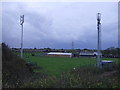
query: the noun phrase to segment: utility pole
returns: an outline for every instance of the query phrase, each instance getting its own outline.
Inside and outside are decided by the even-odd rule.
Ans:
[[[21,30],[22,28],[21,33],[21,59],[23,55],[23,27],[24,19],[24,15],[22,15],[20,16],[20,20]]]
[[[97,57],[97,64],[98,68],[102,68],[101,55],[100,51],[101,49],[101,21],[100,23],[101,18],[101,14],[99,13],[97,13],[97,23],[98,35],[98,44]]]

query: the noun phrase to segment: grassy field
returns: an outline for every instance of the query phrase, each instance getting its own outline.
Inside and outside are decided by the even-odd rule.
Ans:
[[[33,70],[36,72],[43,72],[48,74],[51,75],[59,76],[61,73],[66,72],[74,68],[85,67],[89,67],[89,66],[91,67],[96,66],[97,62],[97,59],[95,58],[76,58],[60,57],[51,57],[43,56],[39,56],[37,52],[35,56],[31,56],[31,55],[32,54],[26,55],[30,57],[26,59],[37,64],[37,65],[42,68],[40,68]],[[116,62],[117,63],[118,61],[119,60],[114,58],[114,59],[103,58],[103,60],[112,60]]]
[[[120,88],[120,77],[119,79],[120,73],[120,63],[118,62],[119,60],[115,58],[102,58],[102,60],[112,60],[114,61],[113,65],[112,63],[108,69],[108,67],[104,67],[104,64],[102,69],[96,67],[97,62],[97,58],[80,58],[82,57],[76,58],[72,58],[52,57],[40,56],[45,54],[36,53],[32,52],[32,55],[31,53],[23,53],[24,59],[22,59],[14,54],[18,54],[20,57],[20,53],[15,53],[13,54],[11,51],[5,44],[2,44],[3,47],[2,48],[3,53],[2,56],[2,65],[4,69],[2,71],[3,75],[2,80],[2,87],[5,88]],[[35,54],[34,56],[33,53]]]
[[[28,53],[24,54],[24,60],[29,61],[33,64],[37,63],[36,64],[38,65],[34,65],[38,67],[35,67],[29,64],[27,66],[29,67],[30,71],[34,70],[34,74],[32,71],[31,78],[29,74],[26,79],[27,81],[23,83],[24,84],[19,86],[19,87],[26,88],[120,88],[120,80],[119,78],[120,74],[119,69],[120,71],[120,63],[117,61],[120,61],[116,58],[102,58],[102,60],[111,60],[115,62],[108,68],[104,67],[101,69],[100,69],[96,67],[97,63],[97,58],[80,58],[82,57],[77,58],[73,58],[57,57],[53,57],[41,56],[40,53],[34,53],[33,51],[32,55],[31,53]],[[34,56],[32,56],[33,53],[36,55]],[[73,69],[74,67],[75,69],[75,70]],[[22,72],[24,70],[23,68]],[[19,52],[18,54],[20,55]],[[6,65],[8,65],[7,63]],[[22,75],[24,75],[23,73]],[[16,74],[15,76],[17,76]]]
[[[53,74],[54,75],[58,75],[62,73],[63,72],[65,72],[75,67],[85,66],[90,65],[95,65],[96,61],[95,59],[91,58],[81,58],[83,59],[79,58],[64,58],[60,57],[62,58],[58,57],[60,58],[56,57],[30,57],[30,59],[32,62],[36,62],[38,66],[40,66],[43,68],[39,70],[36,71],[41,71],[41,70],[48,73],[52,75]]]

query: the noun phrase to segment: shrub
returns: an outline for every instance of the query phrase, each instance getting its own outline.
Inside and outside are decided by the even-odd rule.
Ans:
[[[31,72],[32,73],[26,65],[24,60],[13,54],[12,52],[6,44],[2,43],[2,87],[5,88],[10,88],[19,87],[24,84],[25,79],[29,76],[31,76]]]

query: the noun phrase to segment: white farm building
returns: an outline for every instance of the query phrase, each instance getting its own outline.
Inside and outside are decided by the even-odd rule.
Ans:
[[[97,55],[97,52],[80,52],[80,55],[87,55],[85,56],[90,55]]]
[[[97,52],[89,51],[82,51],[82,53],[81,51],[79,55],[82,56],[97,56],[98,54]],[[101,55],[103,54],[101,53],[99,54]]]
[[[54,56],[67,57],[72,57],[72,53],[68,53],[56,52],[50,52],[46,54],[48,55],[46,56]]]

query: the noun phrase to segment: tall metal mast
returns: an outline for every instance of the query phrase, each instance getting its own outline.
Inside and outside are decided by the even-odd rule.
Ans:
[[[24,19],[24,15],[22,15],[20,16],[20,20],[21,30],[22,28],[21,33],[21,59],[23,55],[23,27]]]
[[[97,60],[97,64],[98,68],[102,68],[101,55],[100,51],[101,49],[101,21],[100,23],[101,18],[101,14],[99,13],[97,13],[97,23],[98,35],[98,48],[97,53],[98,51]]]
[[[74,42],[72,40],[72,49],[74,49]]]

